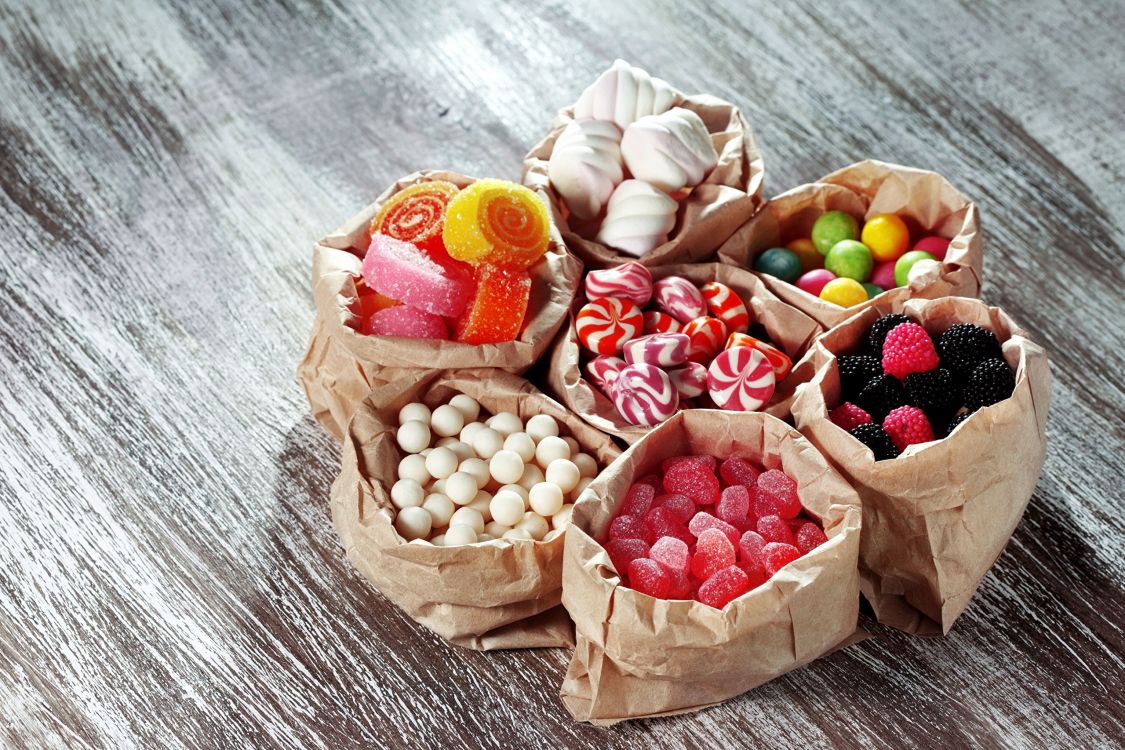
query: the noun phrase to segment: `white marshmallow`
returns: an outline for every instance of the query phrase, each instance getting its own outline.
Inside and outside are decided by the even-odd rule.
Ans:
[[[514,528],[502,534],[502,538],[514,540],[533,540],[532,536],[526,528]]]
[[[548,436],[539,442],[536,449],[536,462],[540,467],[545,469],[552,461],[559,459],[569,459],[571,455],[571,449],[564,439],[554,436]]]
[[[563,492],[558,485],[548,482],[543,482],[532,487],[529,493],[529,503],[531,510],[545,517],[551,517],[561,509],[564,503],[564,497]]]
[[[458,471],[466,473],[474,477],[477,482],[478,488],[483,487],[490,481],[491,477],[487,462],[479,458],[473,457],[461,461]]]
[[[521,520],[516,524],[515,529],[525,529],[531,536],[534,540],[542,540],[550,529],[546,520],[540,515],[533,511],[527,511]]]
[[[596,238],[601,243],[638,257],[642,256],[665,242],[676,221],[677,203],[665,193],[644,181],[632,179],[621,183],[609,200],[607,212]]]
[[[467,472],[457,471],[447,478],[445,484],[445,493],[451,501],[460,506],[465,505],[473,501],[479,489],[479,484],[476,478]]]
[[[551,521],[553,529],[559,530],[564,528],[569,523],[574,506],[573,504],[564,504],[561,509],[552,516]]]
[[[683,188],[700,184],[717,164],[717,155],[703,121],[695,112],[677,107],[661,114],[644,117],[631,124],[625,131],[621,144],[622,153],[630,172],[635,179],[643,180],[668,193],[675,193]]]
[[[579,469],[572,461],[565,459],[557,459],[549,464],[545,473],[546,482],[556,485],[563,493],[569,493],[575,488],[582,477]]]
[[[615,188],[624,178],[622,156],[620,148],[621,132],[612,122],[592,120],[571,121],[555,141],[548,164],[548,175],[552,186],[562,198],[570,212],[581,220],[588,221],[597,217],[607,203]]]
[[[459,434],[464,425],[464,417],[458,409],[449,404],[444,404],[433,411],[430,422],[431,428],[436,434],[446,437],[455,436]]]
[[[581,94],[574,108],[576,119],[592,119],[613,121],[623,129],[640,117],[667,111],[679,98],[679,93],[664,80],[650,76],[646,71],[618,59]]]
[[[524,431],[524,425],[521,419],[516,414],[509,412],[500,412],[489,419],[486,424],[492,429],[498,432],[505,438],[512,434]]]
[[[493,520],[506,526],[514,526],[522,520],[526,508],[524,499],[514,492],[502,491],[494,495],[490,503],[490,512]]]
[[[479,457],[485,460],[489,460],[498,452],[503,448],[504,437],[496,430],[487,427],[477,432],[473,439],[472,446]]]
[[[596,460],[588,454],[580,452],[573,455],[571,459],[574,464],[578,467],[583,478],[592,478],[596,476],[598,472],[598,468]]]

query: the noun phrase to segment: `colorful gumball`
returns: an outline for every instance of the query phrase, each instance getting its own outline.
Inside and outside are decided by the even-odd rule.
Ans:
[[[699,363],[689,361],[679,368],[667,371],[668,376],[681,399],[687,399],[694,398],[702,394],[707,388],[707,367]]]
[[[819,296],[820,292],[826,284],[838,277],[832,272],[823,268],[809,270],[796,280],[796,285],[802,290],[814,296]]]
[[[703,363],[709,362],[722,347],[727,337],[727,330],[725,324],[717,318],[703,316],[692,320],[684,327],[684,332],[689,338],[691,343],[689,357],[693,361]]]
[[[870,276],[873,266],[872,252],[862,243],[854,240],[843,240],[831,248],[825,258],[825,268],[833,272],[839,277],[851,278],[859,282],[866,281]]]
[[[690,344],[690,337],[682,333],[668,333],[666,334],[654,334],[630,340],[624,344],[623,350],[625,361],[631,364],[643,363],[665,368],[678,366],[684,364],[688,359]]]
[[[420,248],[445,253],[442,235],[448,204],[461,188],[447,180],[422,183],[405,188],[390,198],[379,211],[370,226],[369,235],[382,234],[404,242],[409,242]]]
[[[757,411],[767,403],[774,393],[775,379],[773,368],[764,354],[753,347],[736,347],[722,351],[708,367],[708,389],[711,397],[721,409],[734,411]]]
[[[620,352],[625,343],[639,335],[643,324],[643,317],[639,307],[630,300],[615,298],[604,298],[589,302],[581,308],[576,317],[576,333],[583,346],[596,354],[612,355]]]
[[[879,214],[866,220],[862,230],[860,240],[869,250],[875,261],[887,261],[896,260],[909,248],[910,240],[909,230],[901,218],[893,214]]]
[[[734,333],[729,336],[725,349],[743,346],[755,348],[767,357],[774,371],[776,380],[779,381],[786,377],[792,368],[792,360],[783,352],[772,345],[747,334]]]
[[[652,297],[653,287],[651,275],[648,268],[634,260],[615,267],[599,270],[593,270],[588,273],[585,280],[585,289],[588,300],[614,297],[630,300],[639,306],[644,307]]]
[[[811,239],[818,251],[823,255],[827,255],[833,246],[843,240],[856,240],[859,236],[859,226],[857,220],[848,213],[841,211],[828,211],[821,215],[814,224],[811,233]]]
[[[802,271],[806,273],[811,270],[823,267],[824,257],[817,249],[811,239],[804,238],[791,241],[784,247],[797,255],[801,265]]]
[[[666,313],[657,311],[648,311],[643,314],[644,328],[644,334],[665,333],[675,333],[682,332],[684,325],[682,323]]]
[[[844,307],[849,307],[867,301],[868,297],[865,289],[859,282],[849,278],[838,278],[825,285],[819,296],[822,300]]]
[[[668,375],[657,367],[641,363],[629,365],[621,370],[612,388],[614,403],[620,415],[630,424],[646,426],[656,425],[674,415],[678,409],[679,397]]]
[[[669,276],[654,283],[653,295],[656,306],[663,312],[684,323],[706,314],[706,306],[700,290],[688,279],[677,276]]]
[[[895,261],[886,261],[875,264],[869,281],[884,290],[889,290],[896,287],[894,268],[895,268]]]
[[[728,332],[744,332],[748,330],[750,318],[747,308],[738,295],[728,286],[719,282],[710,282],[703,285],[700,289],[710,315],[722,321],[725,325]]]
[[[950,240],[946,238],[938,236],[928,236],[919,240],[912,249],[929,252],[936,259],[943,262],[950,244]]]
[[[609,393],[620,372],[627,364],[623,359],[609,355],[600,355],[586,364],[586,374],[594,384],[605,393]]]
[[[797,254],[790,250],[780,247],[774,247],[763,252],[754,260],[753,269],[758,272],[769,275],[790,283],[794,282],[802,274],[802,264]]]
[[[894,270],[896,286],[906,286],[909,282],[909,273],[913,266],[917,263],[925,260],[936,261],[936,258],[929,252],[922,250],[911,250],[903,255],[896,261]]]

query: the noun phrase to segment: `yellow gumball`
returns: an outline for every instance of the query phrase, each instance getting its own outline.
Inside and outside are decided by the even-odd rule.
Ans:
[[[805,238],[791,241],[785,247],[797,255],[801,265],[802,273],[823,267],[824,263],[824,256],[817,250],[815,245],[811,239]]]
[[[861,234],[861,242],[869,248],[873,257],[877,262],[897,260],[908,249],[910,241],[909,230],[901,218],[893,214],[879,214],[868,219],[864,225]]]
[[[867,292],[860,283],[852,279],[840,277],[828,282],[821,291],[819,297],[828,302],[844,307],[850,307],[868,300]]]

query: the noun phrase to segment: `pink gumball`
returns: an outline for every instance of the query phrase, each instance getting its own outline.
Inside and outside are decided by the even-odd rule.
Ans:
[[[919,240],[913,247],[914,250],[922,250],[930,253],[939,261],[943,261],[948,250],[950,240],[939,236],[928,236]]]
[[[808,271],[799,277],[796,282],[797,286],[804,291],[814,296],[819,297],[821,291],[826,284],[837,278],[836,274],[826,269],[821,268]]]
[[[880,262],[875,265],[870,278],[870,282],[885,290],[890,290],[897,286],[895,279],[894,269],[896,261],[886,261]]]

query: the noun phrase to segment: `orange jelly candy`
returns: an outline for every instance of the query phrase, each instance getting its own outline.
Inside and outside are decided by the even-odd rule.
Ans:
[[[460,189],[453,183],[446,181],[433,181],[410,186],[393,195],[377,214],[370,227],[369,235],[380,233],[401,241],[409,242],[422,249],[444,251],[442,236],[448,205]]]
[[[499,343],[514,340],[520,332],[529,303],[531,280],[527,271],[483,263],[476,272],[477,289],[457,324],[457,340],[469,344]]]

